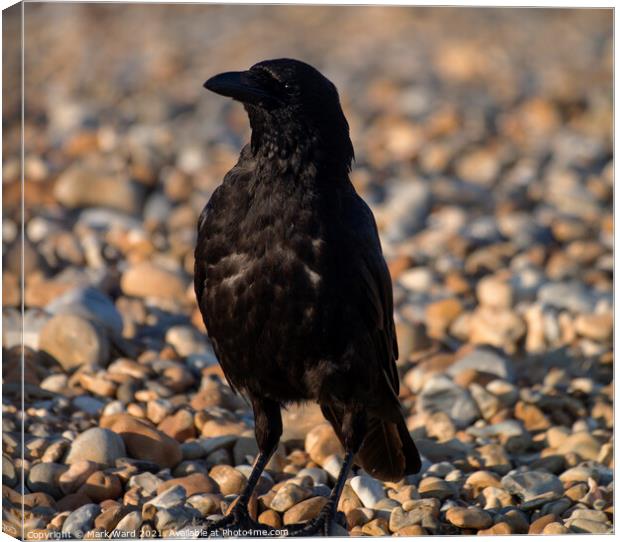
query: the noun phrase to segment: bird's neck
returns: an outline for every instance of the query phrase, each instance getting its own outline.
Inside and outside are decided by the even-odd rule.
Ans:
[[[314,177],[316,182],[327,182],[332,183],[348,179],[352,158],[352,146],[347,132],[343,134],[331,133],[326,136],[314,128],[299,122],[277,122],[262,115],[250,115],[250,122],[252,130],[251,149],[258,163],[268,167],[275,173],[281,173],[288,177],[301,175]]]

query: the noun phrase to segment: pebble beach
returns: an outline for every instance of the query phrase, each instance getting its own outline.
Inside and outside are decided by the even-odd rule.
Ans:
[[[357,156],[350,179],[374,212],[393,282],[403,413],[423,459],[422,471],[395,483],[378,481],[356,468],[345,485],[334,536],[385,536],[613,533],[613,11],[607,10],[181,5],[25,4],[25,161],[21,172],[19,81],[5,79],[3,190],[2,480],[3,532],[22,539],[195,538],[231,507],[246,484],[256,452],[251,405],[229,388],[210,343],[194,297],[192,278],[197,217],[250,135],[242,106],[203,91],[202,82],[217,72],[244,69],[262,59],[291,56],[314,64],[338,86]],[[314,518],[326,502],[344,457],[342,447],[316,405],[291,405],[283,411],[284,433],[249,506],[254,519],[275,530]],[[20,73],[18,19],[8,18],[5,73]],[[20,204],[23,172],[24,216]]]

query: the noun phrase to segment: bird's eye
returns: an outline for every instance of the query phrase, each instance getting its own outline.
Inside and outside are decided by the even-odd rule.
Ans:
[[[282,87],[284,93],[290,97],[294,95],[298,92],[298,88],[294,83],[290,82],[283,82],[281,85],[281,89]]]

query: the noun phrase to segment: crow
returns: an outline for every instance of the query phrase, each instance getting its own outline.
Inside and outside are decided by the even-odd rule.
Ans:
[[[395,481],[420,470],[420,457],[405,424],[399,402],[399,379],[395,362],[398,355],[394,322],[391,278],[383,256],[373,213],[356,192],[349,178],[354,152],[336,86],[311,65],[291,58],[261,61],[246,71],[221,73],[203,83],[206,89],[241,102],[248,113],[252,139],[241,151],[237,164],[228,172],[199,216],[194,279],[197,301],[216,354],[231,388],[247,397],[253,408],[258,454],[245,489],[231,513],[211,527],[258,526],[249,517],[247,505],[263,469],[276,448],[282,433],[281,408],[291,403],[317,401],[325,418],[331,423],[345,451],[342,467],[328,502],[317,518],[308,523],[288,527],[289,536],[328,534],[343,487],[354,462],[379,480]]]

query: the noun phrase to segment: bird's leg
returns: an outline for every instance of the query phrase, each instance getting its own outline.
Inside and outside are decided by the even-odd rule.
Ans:
[[[248,506],[250,500],[262,473],[270,458],[276,449],[282,432],[282,422],[279,404],[273,401],[253,398],[252,402],[255,420],[255,432],[259,453],[254,463],[253,468],[246,485],[232,510],[221,520],[211,523],[208,528],[209,535],[216,534],[222,529],[231,530],[231,536],[239,536],[239,531],[256,531],[253,536],[264,536],[272,531],[271,527],[259,524],[250,517]]]
[[[347,411],[343,417],[341,433],[344,441],[345,455],[343,463],[327,503],[316,518],[305,524],[290,525],[285,527],[288,531],[287,536],[292,537],[322,535],[329,537],[331,522],[335,519],[338,503],[354,458],[362,443],[366,430],[366,418],[363,410]]]

